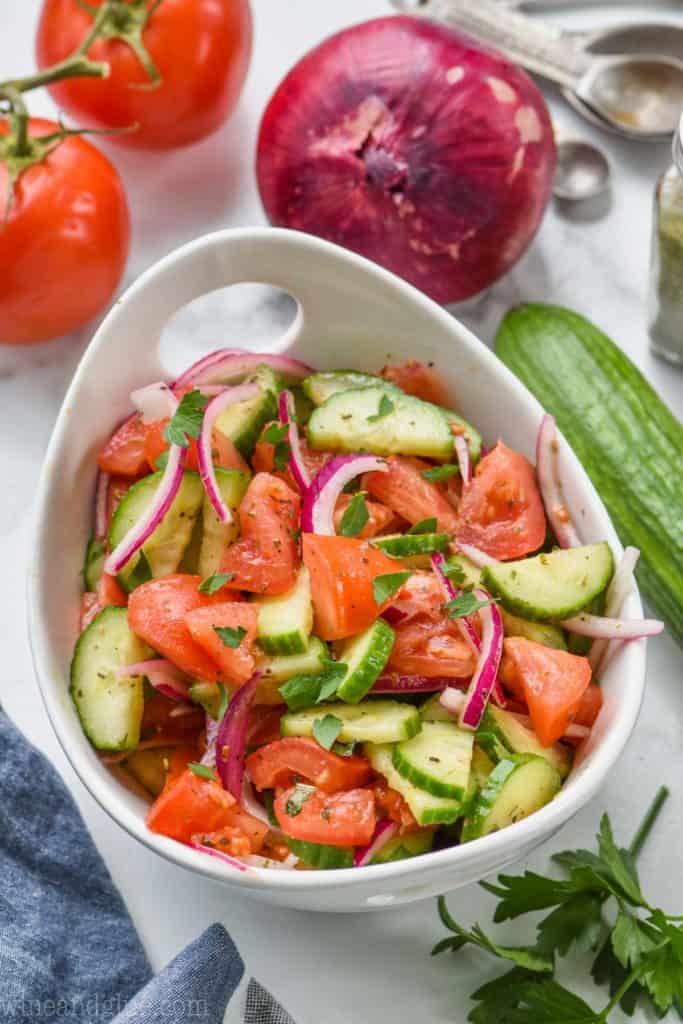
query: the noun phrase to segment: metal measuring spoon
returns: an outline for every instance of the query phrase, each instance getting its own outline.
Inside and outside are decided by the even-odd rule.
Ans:
[[[683,104],[683,60],[666,53],[629,53],[596,55],[585,49],[581,38],[542,23],[503,6],[496,0],[393,0],[395,6],[454,23],[463,30],[495,46],[511,60],[573,92],[583,104],[619,133],[630,138],[650,141],[665,138],[674,132]]]
[[[604,153],[595,145],[584,140],[569,138],[556,140],[558,159],[553,191],[555,197],[562,200],[576,202],[595,198],[603,194],[610,186],[611,170],[609,161]]]

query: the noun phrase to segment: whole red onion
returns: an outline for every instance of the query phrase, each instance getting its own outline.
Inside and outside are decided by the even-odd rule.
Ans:
[[[257,177],[262,200],[271,223],[316,234],[356,251],[394,271],[442,303],[466,299],[492,284],[519,259],[537,230],[550,195],[556,161],[552,126],[542,95],[526,74],[500,56],[448,27],[416,17],[398,16],[368,21],[333,35],[311,51],[289,72],[272,97],[261,122],[257,153]]]

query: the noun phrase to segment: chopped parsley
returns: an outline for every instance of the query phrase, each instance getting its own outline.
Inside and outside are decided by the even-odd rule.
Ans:
[[[354,496],[343,514],[339,528],[339,532],[342,536],[351,538],[357,536],[362,530],[369,520],[369,514],[365,498],[365,492],[359,491]]]
[[[479,600],[472,592],[465,592],[448,602],[444,606],[448,613],[449,618],[456,619],[466,617],[483,607],[496,603],[495,599]]]
[[[408,535],[417,535],[435,533],[437,529],[437,517],[429,517],[420,521],[411,527],[407,532]]]
[[[215,593],[234,578],[235,573],[217,573],[203,579],[198,588],[199,592],[211,595]]]
[[[327,714],[321,719],[315,719],[313,723],[313,736],[320,745],[329,752],[335,743],[343,727],[343,723],[339,718],[332,714]]]
[[[307,784],[297,783],[287,800],[285,806],[285,813],[290,817],[294,817],[301,813],[304,803],[311,797],[315,791],[315,787]]]
[[[459,466],[454,464],[447,464],[428,469],[421,472],[422,477],[429,482],[439,482],[447,479],[460,473]]]
[[[235,627],[237,628],[227,627],[213,626],[214,631],[219,637],[224,645],[232,649],[238,648],[241,644],[244,637],[246,636],[247,630],[242,627]]]
[[[190,762],[187,766],[192,773],[196,776],[218,782],[216,774],[212,769],[205,765],[195,762]]]
[[[377,414],[367,416],[367,422],[375,422],[386,417],[393,412],[395,407],[393,402],[387,394],[383,394],[380,400]]]
[[[195,389],[186,393],[181,400],[172,418],[164,430],[164,437],[169,443],[185,448],[189,446],[189,438],[197,439],[200,433],[205,409],[210,400],[199,391]]]
[[[380,605],[395,595],[412,574],[411,570],[399,572],[381,575],[374,578],[373,583],[373,596],[376,603]]]

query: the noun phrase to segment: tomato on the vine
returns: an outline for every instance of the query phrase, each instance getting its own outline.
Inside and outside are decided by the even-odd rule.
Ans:
[[[123,273],[129,249],[130,231],[127,201],[119,175],[106,157],[82,137],[70,136],[59,142],[45,157],[23,171],[15,182],[8,212],[8,164],[0,163],[0,342],[14,344],[38,342],[69,333],[90,320],[110,301]],[[28,122],[28,140],[60,132],[60,125],[43,119],[31,118]],[[8,135],[8,122],[0,119],[0,139]]]
[[[83,77],[55,82],[49,88],[56,103],[80,123],[92,127],[121,128],[137,124],[138,130],[115,137],[119,143],[144,148],[168,148],[190,144],[210,134],[224,122],[237,102],[247,72],[251,50],[252,24],[248,0],[110,0],[115,24],[123,26],[120,38],[98,38],[87,50],[88,59],[109,63],[110,73],[106,79]],[[76,0],[44,0],[36,41],[36,57],[41,70],[70,56],[85,39],[104,0],[95,0],[80,6]],[[134,36],[137,24],[138,39],[161,79],[156,86],[134,48],[124,41],[126,30]]]

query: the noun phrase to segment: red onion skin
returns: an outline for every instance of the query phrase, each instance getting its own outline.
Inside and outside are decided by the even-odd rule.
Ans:
[[[421,18],[396,16],[371,20],[333,35],[308,53],[283,79],[263,115],[258,141],[256,171],[262,201],[271,223],[315,234],[360,253],[410,281],[440,303],[464,300],[488,287],[516,263],[535,235],[550,197],[557,159],[550,118],[543,97],[528,75],[499,55],[451,28]]]

